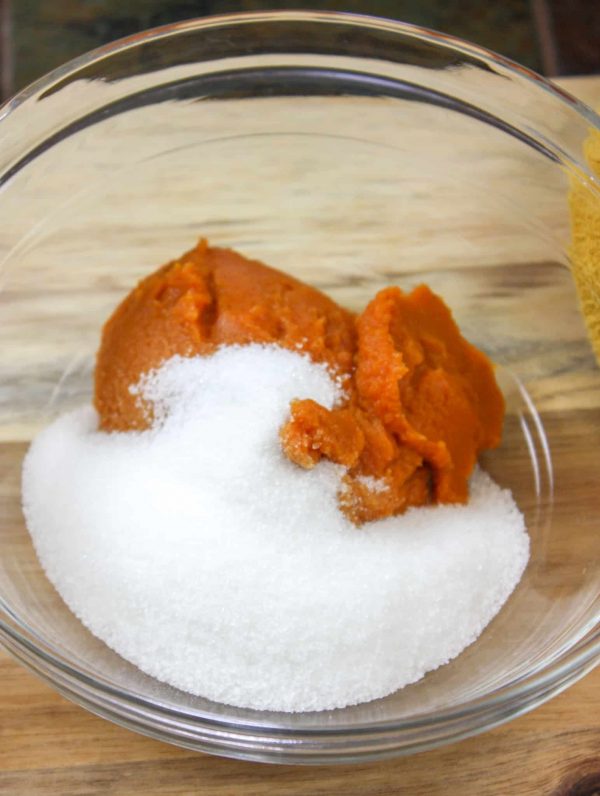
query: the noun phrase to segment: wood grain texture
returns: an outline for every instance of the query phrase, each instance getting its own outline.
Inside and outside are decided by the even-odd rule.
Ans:
[[[566,692],[535,711],[483,735],[444,748],[393,761],[356,766],[308,768],[251,764],[210,757],[178,749],[134,734],[98,718],[68,702],[0,652],[0,794],[11,796],[118,796],[136,794],[181,796],[193,793],[248,796],[287,794],[369,796],[404,793],[413,796],[502,796],[506,795],[593,796],[600,793],[600,670],[596,670]],[[564,81],[563,86],[592,105],[600,106],[600,77]],[[547,405],[555,408],[563,398],[553,393]],[[597,403],[597,392],[589,400]]]

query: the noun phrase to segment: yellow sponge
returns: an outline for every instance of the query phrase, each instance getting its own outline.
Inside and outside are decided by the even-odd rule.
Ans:
[[[594,190],[573,178],[569,198],[571,218],[572,240],[570,251],[573,273],[578,290],[583,314],[597,359],[600,365],[600,189]],[[586,141],[584,152],[587,161],[594,174],[600,179],[600,132],[594,130]]]

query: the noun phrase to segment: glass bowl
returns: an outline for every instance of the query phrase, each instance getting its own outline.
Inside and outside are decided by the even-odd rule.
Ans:
[[[533,708],[582,676],[598,659],[600,471],[600,375],[586,333],[569,264],[568,189],[573,179],[597,197],[599,189],[582,156],[583,141],[600,120],[591,110],[531,72],[496,55],[432,31],[369,17],[288,12],[219,17],[177,24],[131,37],[74,60],[23,91],[0,110],[0,347],[0,640],[15,657],[65,696],[100,715],[139,732],[189,748],[251,760],[303,763],[349,762],[418,751],[483,731]],[[508,408],[503,444],[483,462],[496,479],[512,489],[527,519],[532,544],[530,564],[512,597],[478,640],[454,661],[385,699],[327,713],[281,714],[238,709],[191,696],[147,677],[92,636],[67,609],[40,569],[20,513],[20,468],[30,437],[60,412],[90,400],[94,359],[102,322],[138,278],[194,244],[202,235],[306,279],[352,309],[360,308],[381,286],[427,282],[447,300],[466,335],[497,362]]]

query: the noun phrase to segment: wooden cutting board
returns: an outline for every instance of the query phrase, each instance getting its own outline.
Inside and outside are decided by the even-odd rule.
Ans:
[[[600,669],[596,671],[546,705],[495,730],[451,746],[405,758],[356,766],[305,768],[244,763],[186,751],[139,736],[96,717],[68,702],[0,651],[0,794],[8,796],[117,796],[141,793],[146,796],[199,794],[249,796],[268,794],[306,794],[311,796],[407,794],[414,796],[582,796],[600,796]],[[588,103],[600,108],[600,77],[559,80],[565,88]]]

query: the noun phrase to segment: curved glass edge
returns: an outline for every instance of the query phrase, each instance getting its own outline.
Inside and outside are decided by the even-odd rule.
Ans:
[[[343,24],[357,27],[378,29],[408,35],[416,39],[445,47],[450,50],[470,55],[483,62],[489,62],[543,89],[561,101],[566,102],[587,118],[591,125],[600,128],[600,115],[583,102],[534,71],[494,51],[451,35],[426,27],[372,15],[327,11],[276,10],[253,12],[224,14],[185,20],[156,27],[118,39],[87,52],[68,61],[25,87],[0,106],[0,119],[31,96],[46,89],[53,83],[74,72],[117,51],[124,51],[146,42],[155,41],[186,31],[192,31],[236,24],[268,23],[281,21],[294,22],[314,22],[326,24]]]
[[[150,709],[155,717],[158,712],[170,721],[174,717],[180,721],[201,722],[211,727],[229,730],[233,727],[242,732],[252,732],[267,728],[271,732],[282,734],[289,733],[295,738],[302,735],[332,738],[341,733],[371,733],[375,731],[390,732],[400,730],[419,729],[445,722],[461,721],[466,718],[509,706],[512,701],[522,702],[534,697],[540,689],[553,689],[553,685],[583,668],[584,673],[600,662],[600,627],[595,623],[582,638],[552,662],[512,683],[466,703],[461,708],[422,714],[413,720],[370,722],[366,724],[342,725],[327,729],[295,728],[259,721],[241,721],[206,712],[186,711],[155,700],[150,700],[137,693],[116,688],[108,682],[75,667],[55,651],[22,634],[0,617],[0,643],[20,659],[25,657],[28,662],[37,661],[35,669],[50,670],[55,674],[52,682],[66,678],[69,682],[78,683],[84,688],[103,695],[109,700],[136,710]]]
[[[76,80],[78,72],[113,55],[123,53],[136,47],[157,42],[184,33],[247,25],[267,24],[274,26],[280,23],[317,24],[386,32],[467,56],[496,74],[510,78],[518,83],[544,92],[581,118],[585,124],[600,130],[600,117],[593,110],[570,94],[534,72],[505,57],[479,46],[427,28],[372,16],[331,12],[287,11],[270,11],[221,15],[185,21],[151,29],[110,43],[75,58],[26,87],[0,107],[0,123],[26,101],[48,93],[49,89],[69,77]],[[587,168],[582,152],[567,152],[557,147],[557,154],[569,169],[595,185],[596,179]],[[539,135],[539,145],[552,147],[552,142]],[[21,153],[28,151],[28,145],[24,145]]]
[[[159,722],[154,711],[147,711],[141,706],[98,698],[102,694],[80,687],[80,682],[59,670],[47,670],[40,659],[25,650],[8,642],[7,649],[19,662],[71,701],[100,716],[135,732],[196,751],[257,762],[307,764],[349,763],[383,759],[415,753],[467,738],[498,726],[537,707],[562,691],[582,677],[594,667],[594,660],[581,661],[579,666],[563,667],[559,677],[522,697],[516,698],[496,711],[497,705],[487,705],[485,710],[470,715],[438,716],[434,723],[417,722],[380,727],[376,725],[360,731],[353,727],[330,730],[279,731],[270,727],[266,736],[262,727],[249,727],[239,724],[217,728],[208,723],[192,725],[176,721],[179,716],[160,716]]]

